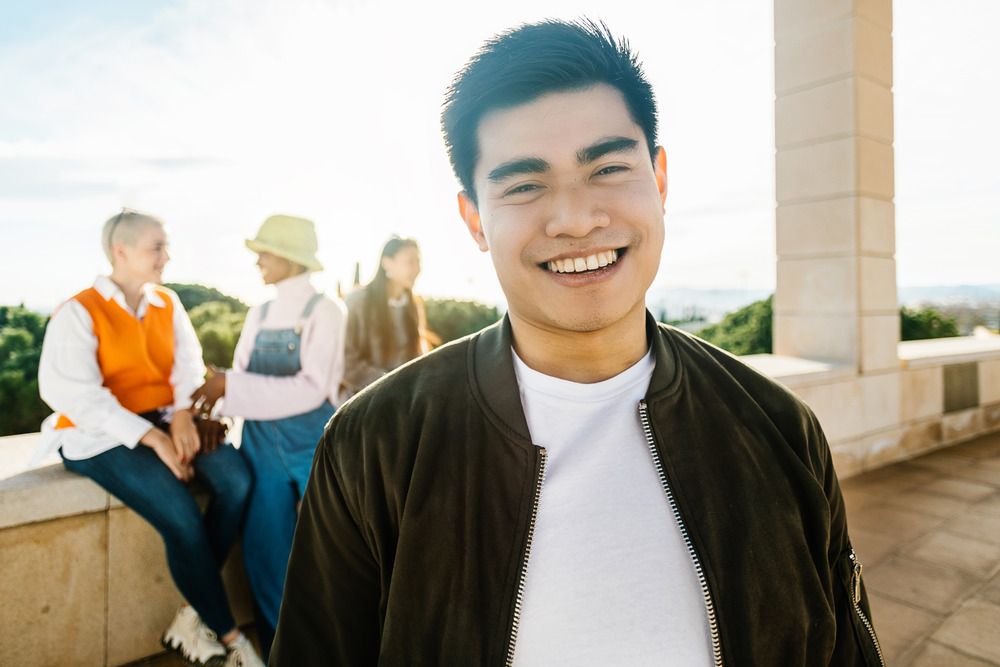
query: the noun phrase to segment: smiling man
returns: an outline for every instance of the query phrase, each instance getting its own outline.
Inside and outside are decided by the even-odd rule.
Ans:
[[[633,53],[601,25],[550,21],[518,28],[490,40],[454,79],[441,119],[452,164],[463,189],[458,201],[461,216],[480,250],[490,253],[510,309],[502,322],[411,363],[370,386],[338,411],[320,442],[294,541],[272,665],[878,665],[881,660],[828,446],[813,413],[792,394],[729,355],[693,337],[655,322],[645,310],[645,295],[657,272],[664,241],[666,157],[657,143],[654,95]]]

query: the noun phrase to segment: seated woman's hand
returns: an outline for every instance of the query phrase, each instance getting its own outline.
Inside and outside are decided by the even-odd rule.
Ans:
[[[201,448],[199,433],[194,419],[190,410],[176,410],[170,426],[171,436],[181,462],[185,464],[190,464]]]
[[[139,443],[151,448],[161,460],[180,481],[187,482],[193,478],[194,472],[191,465],[181,462],[172,438],[159,428],[153,427],[140,439]]]

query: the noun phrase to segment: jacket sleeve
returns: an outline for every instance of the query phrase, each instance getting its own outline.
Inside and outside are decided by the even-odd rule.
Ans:
[[[314,665],[377,665],[380,641],[380,578],[378,562],[357,519],[358,497],[348,498],[344,488],[350,494],[361,486],[359,470],[349,478],[352,482],[344,483],[344,471],[332,452],[337,433],[332,424],[323,437],[318,448],[298,521],[289,562],[278,625],[269,663],[273,667],[306,667]]]
[[[861,576],[861,564],[850,542],[847,527],[846,509],[832,460],[832,455],[824,435],[813,415],[814,427],[813,437],[824,459],[824,486],[829,503],[831,520],[829,558],[837,627],[836,643],[830,664],[840,666],[854,665],[866,667],[884,667],[884,661],[875,631],[868,599]]]

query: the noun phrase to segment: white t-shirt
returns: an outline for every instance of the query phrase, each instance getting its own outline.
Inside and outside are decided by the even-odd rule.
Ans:
[[[514,354],[521,399],[533,443],[546,449],[547,459],[529,560],[514,659],[516,667],[536,666],[713,665],[712,647],[705,603],[692,560],[658,475],[640,420],[638,405],[646,393],[656,360],[650,352],[641,361],[612,379],[592,384],[580,384],[547,376],[530,369]]]

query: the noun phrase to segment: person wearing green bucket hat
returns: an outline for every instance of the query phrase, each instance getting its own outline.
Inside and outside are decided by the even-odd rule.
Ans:
[[[274,215],[265,220],[255,238],[246,240],[245,245],[251,250],[257,253],[269,253],[299,265],[310,271],[322,271],[323,267],[317,258],[318,243],[313,222],[303,218],[284,215]]]
[[[338,405],[337,395],[344,371],[344,344],[347,316],[346,306],[340,299],[317,292],[310,282],[310,273],[323,268],[316,256],[318,245],[314,223],[304,218],[276,214],[265,220],[254,239],[246,239],[246,246],[258,255],[257,265],[265,284],[275,286],[277,298],[249,310],[234,354],[233,369],[225,371],[210,370],[208,379],[191,397],[201,410],[244,419],[240,451],[255,481],[248,504],[242,543],[245,563],[254,598],[258,634],[263,654],[267,658],[277,621],[298,507],[309,474],[314,450],[326,424]]]

